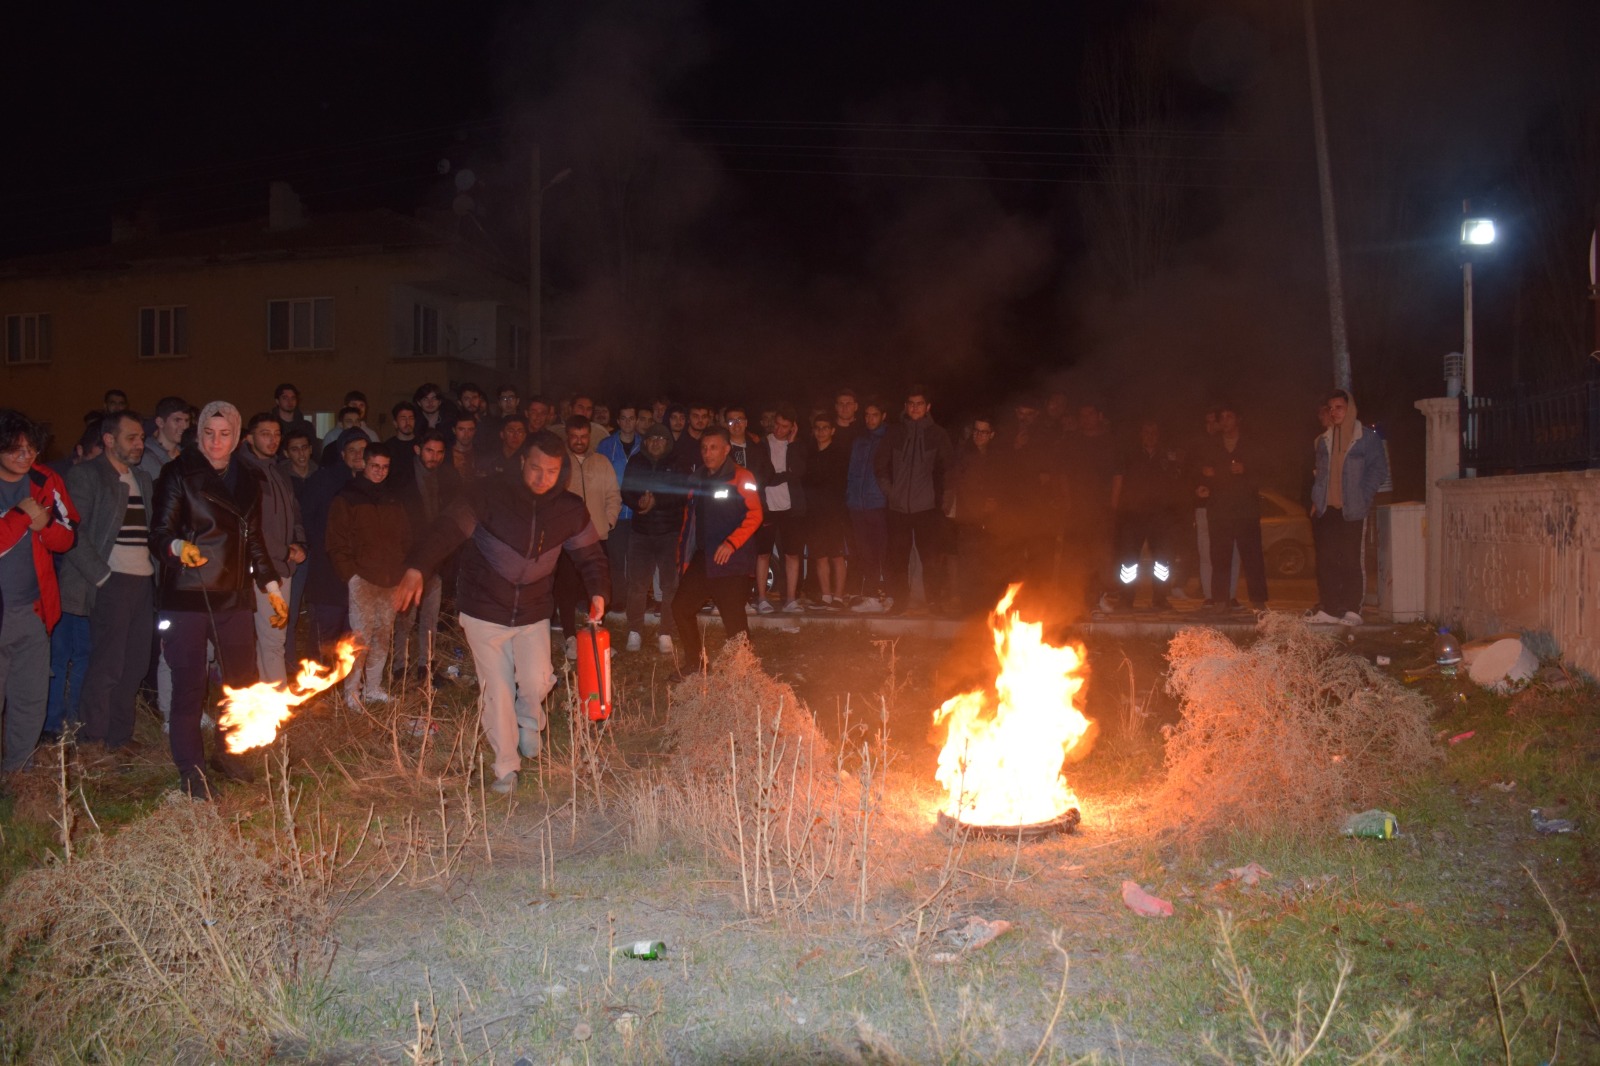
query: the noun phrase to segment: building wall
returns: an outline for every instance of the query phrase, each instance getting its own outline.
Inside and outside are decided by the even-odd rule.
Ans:
[[[135,409],[148,413],[160,396],[175,393],[197,405],[212,399],[228,399],[246,413],[271,407],[276,383],[291,380],[302,390],[302,410],[334,412],[347,389],[365,390],[373,408],[383,412],[425,380],[479,379],[486,389],[510,362],[509,350],[467,364],[450,357],[411,360],[409,293],[421,288],[455,320],[455,301],[471,308],[490,300],[521,307],[526,298],[520,287],[468,265],[446,251],[421,249],[415,251],[203,265],[141,266],[120,271],[0,279],[0,314],[48,312],[52,317],[52,356],[49,364],[16,366],[0,362],[0,402],[53,425],[56,455],[76,441],[85,411],[98,408],[108,387],[123,388]],[[329,351],[285,353],[267,351],[267,303],[272,299],[331,297],[335,302],[334,347]],[[187,306],[188,355],[148,360],[139,356],[139,311],[144,306]]]
[[[1441,581],[1439,617],[1474,637],[1509,630],[1532,635],[1541,653],[1555,655],[1595,675],[1600,675],[1600,595],[1594,581],[1600,574],[1600,470],[1443,480],[1439,482],[1441,520],[1428,545],[1439,552]]]

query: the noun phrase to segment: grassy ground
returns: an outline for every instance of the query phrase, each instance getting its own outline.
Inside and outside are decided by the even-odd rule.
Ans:
[[[247,842],[280,854],[286,804],[294,809],[302,863],[327,868],[303,890],[325,892],[338,911],[332,966],[290,989],[271,1053],[286,1061],[671,1062],[1106,1062],[1295,1061],[1288,1048],[1315,1033],[1347,959],[1337,1005],[1312,1061],[1355,1061],[1386,1033],[1393,1062],[1600,1062],[1600,1018],[1585,980],[1600,944],[1600,861],[1591,840],[1600,804],[1600,725],[1590,687],[1500,697],[1457,682],[1425,677],[1441,737],[1474,734],[1447,747],[1443,767],[1401,784],[1399,839],[1189,833],[1144,801],[1161,775],[1160,729],[1178,714],[1160,690],[1161,644],[1103,641],[1091,648],[1089,711],[1104,731],[1092,755],[1068,769],[1085,817],[1078,833],[1034,842],[951,840],[934,828],[932,707],[981,673],[987,638],[879,643],[854,630],[760,635],[756,649],[768,671],[794,687],[830,740],[845,734],[844,711],[887,734],[888,767],[877,768],[865,881],[849,863],[802,905],[748,912],[740,866],[675,820],[661,797],[669,772],[667,688],[658,656],[617,657],[618,714],[597,746],[574,745],[564,710],[556,713],[546,754],[510,800],[483,794],[475,776],[471,686],[408,698],[380,715],[347,717],[313,704],[266,763],[287,767],[290,781],[228,787],[220,808]],[[155,754],[130,765],[71,768],[77,849],[96,836],[84,809],[108,832],[159,805],[176,778],[159,753],[159,726],[140,726]],[[0,1044],[12,1059],[215,1059],[180,1028],[105,1051],[37,1047],[16,994],[29,961],[24,952],[0,993]],[[43,772],[0,806],[6,880],[62,854],[55,775]],[[1350,653],[1391,656],[1396,672],[1427,659],[1425,629],[1356,641]],[[1012,929],[977,951],[955,953],[952,931],[970,916],[1009,921]],[[1121,903],[1128,878],[1175,904],[1171,919],[1138,918]],[[640,938],[667,941],[662,961],[629,960],[612,949]],[[1536,834],[1529,808],[1579,822],[1575,835]],[[864,793],[871,764],[848,764],[844,799]],[[1227,874],[1253,860],[1272,876],[1248,887]]]

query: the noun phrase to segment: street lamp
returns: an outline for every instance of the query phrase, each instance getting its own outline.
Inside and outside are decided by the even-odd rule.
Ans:
[[[1468,216],[1462,220],[1460,243],[1462,255],[1463,287],[1463,328],[1464,394],[1470,397],[1474,394],[1473,280],[1473,266],[1475,255],[1492,245],[1496,238],[1495,222],[1489,218]],[[1464,211],[1470,208],[1464,202]]]

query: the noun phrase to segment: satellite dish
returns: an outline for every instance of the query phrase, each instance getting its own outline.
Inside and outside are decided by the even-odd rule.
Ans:
[[[472,213],[475,205],[473,197],[465,193],[460,193],[453,200],[452,208],[455,214],[459,216],[465,216]]]
[[[458,192],[465,192],[471,189],[475,185],[476,179],[475,173],[469,169],[462,169],[456,173],[454,181]]]
[[[449,173],[452,165],[448,158],[441,158],[436,165],[437,174],[444,175]]]

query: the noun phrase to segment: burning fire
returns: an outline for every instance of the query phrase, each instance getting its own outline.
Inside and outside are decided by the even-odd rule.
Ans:
[[[1020,826],[1052,821],[1079,805],[1062,772],[1063,761],[1091,728],[1076,703],[1087,677],[1087,664],[1080,646],[1055,647],[1042,640],[1043,623],[1024,623],[1011,606],[1021,586],[1013,583],[998,604],[990,618],[999,670],[994,692],[975,690],[948,699],[935,714],[935,723],[948,723],[947,739],[939,757],[936,779],[948,790],[947,816],[973,826]]]
[[[355,641],[346,637],[337,644],[338,663],[330,668],[310,660],[302,660],[299,674],[287,688],[279,683],[260,682],[244,688],[225,687],[219,726],[226,732],[228,751],[237,754],[272,743],[276,739],[279,726],[291,716],[293,709],[345,678],[353,667],[357,652]]]

